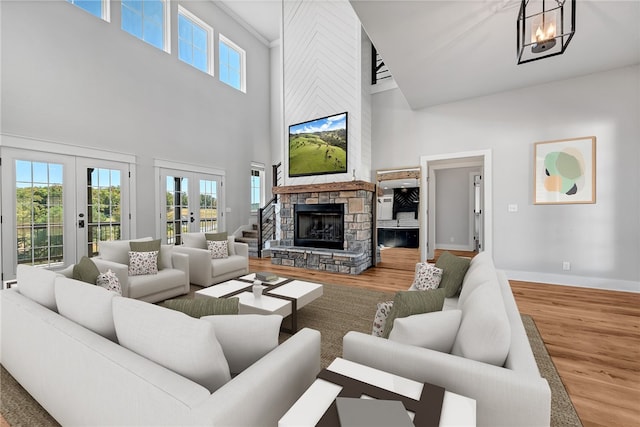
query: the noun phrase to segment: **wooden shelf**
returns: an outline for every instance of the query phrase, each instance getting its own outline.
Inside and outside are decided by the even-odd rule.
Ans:
[[[375,192],[375,184],[364,181],[345,181],[343,182],[338,182],[319,184],[296,185],[290,186],[280,186],[272,188],[272,194],[292,194],[314,192],[350,191],[362,190],[370,192]]]

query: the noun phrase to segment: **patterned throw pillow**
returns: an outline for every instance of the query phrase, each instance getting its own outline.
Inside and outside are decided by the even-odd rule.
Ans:
[[[139,252],[129,251],[129,263],[128,276],[157,274],[158,272],[157,260],[158,256],[158,251],[144,252]]]
[[[228,258],[228,250],[227,246],[228,242],[227,240],[216,241],[210,240],[207,243],[208,249],[211,255],[211,259],[217,259]]]
[[[117,294],[122,295],[121,285],[115,273],[109,268],[106,273],[99,274],[96,280],[96,285],[104,288],[110,291],[116,292]]]
[[[434,266],[436,265],[423,262],[416,263],[413,286],[418,290],[426,290],[438,288],[442,278],[443,269]]]
[[[373,336],[381,337],[383,334],[387,318],[390,312],[393,305],[393,301],[385,301],[377,304],[377,310],[374,319],[372,331]]]

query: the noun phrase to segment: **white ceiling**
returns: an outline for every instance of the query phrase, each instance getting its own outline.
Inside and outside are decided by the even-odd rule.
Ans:
[[[416,109],[569,78],[640,63],[640,0],[615,1],[611,0],[576,0],[576,32],[564,54],[517,66],[516,53],[516,26],[520,0],[349,0],[367,33],[386,63],[410,106]],[[279,39],[281,12],[281,0],[223,0],[224,4],[269,42]]]

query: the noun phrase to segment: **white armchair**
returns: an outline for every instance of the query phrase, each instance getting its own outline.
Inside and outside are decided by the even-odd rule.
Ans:
[[[205,233],[181,233],[183,245],[173,247],[175,252],[188,255],[190,276],[191,283],[201,286],[206,287],[228,280],[236,278],[249,273],[248,249],[248,245],[244,243],[236,242],[231,235],[228,239],[228,245],[231,249],[228,258],[212,259],[211,255],[207,247]]]
[[[152,303],[189,293],[189,260],[187,255],[175,251],[173,245],[161,245],[158,274],[129,276],[128,271],[130,240],[120,240],[118,241],[99,241],[99,256],[91,258],[101,272],[111,269],[119,279],[124,296]],[[151,237],[134,240],[137,241],[150,241]]]

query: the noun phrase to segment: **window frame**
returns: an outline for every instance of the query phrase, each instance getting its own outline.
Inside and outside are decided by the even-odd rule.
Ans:
[[[124,1],[121,1],[120,11],[121,15],[121,20],[120,29],[149,45],[162,50],[167,53],[171,54],[171,9],[170,0],[156,0],[162,2],[163,6],[163,27],[162,25],[163,33],[163,46],[159,47],[123,28],[122,10],[125,6]],[[141,0],[143,7],[143,12],[142,17],[144,21],[144,2],[149,0]],[[144,29],[143,31],[143,38],[144,36]]]
[[[223,43],[227,45],[227,47],[232,49],[238,53],[240,57],[240,80],[240,88],[231,85],[230,83],[220,79],[221,82],[231,87],[244,93],[246,93],[246,51],[238,45],[222,34],[219,34],[219,44]],[[221,49],[218,45],[219,67],[220,69],[223,65],[223,62],[220,56]],[[222,77],[222,72],[219,70],[219,76]],[[228,69],[228,62],[225,62],[226,65]]]
[[[97,16],[86,9],[80,6],[75,2],[78,0],[66,0],[66,2],[82,10],[107,22],[110,22],[110,0],[99,0],[101,4],[101,15]]]
[[[265,168],[264,164],[252,162],[250,170],[250,197],[249,204],[251,214],[257,214],[258,210],[265,205]],[[254,176],[259,176],[259,200],[257,209],[253,209],[253,191],[254,187],[251,178]],[[254,175],[254,172],[258,172],[258,175]]]
[[[181,5],[178,5],[178,9],[177,30],[176,35],[178,54],[178,58],[180,61],[190,65],[195,68],[212,76],[215,76],[215,68],[214,64],[215,52],[216,52],[214,42],[214,30],[212,26],[208,24]],[[192,22],[194,25],[198,26],[207,33],[207,46],[206,50],[207,58],[207,70],[202,70],[191,63],[185,61],[180,58],[180,21],[179,19],[181,15]]]

